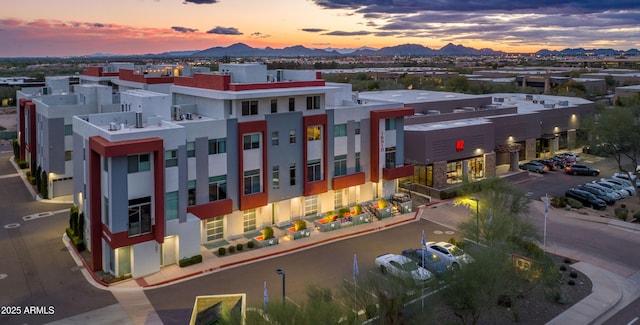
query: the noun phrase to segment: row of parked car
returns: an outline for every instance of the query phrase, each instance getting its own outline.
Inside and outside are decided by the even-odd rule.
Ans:
[[[631,181],[638,181],[634,179],[630,180],[628,174],[621,173],[615,174],[610,178],[603,178],[598,181],[594,181],[583,184],[570,189],[565,192],[565,196],[572,198],[580,202],[585,206],[601,210],[605,209],[607,205],[611,205],[618,200],[623,199],[627,197],[636,195],[636,186],[640,184],[633,185]]]
[[[533,160],[529,162],[520,165],[520,169],[526,170],[539,173],[543,173],[552,170],[564,169],[567,174],[576,175],[598,176],[600,174],[600,170],[584,164],[577,163],[579,155],[572,153],[564,153],[548,159]]]
[[[427,242],[424,247],[416,249],[407,249],[402,251],[401,255],[388,253],[377,256],[375,260],[375,264],[383,274],[390,274],[399,278],[406,279],[413,279],[416,284],[421,284],[429,281],[433,279],[435,275],[440,275],[453,270],[459,270],[463,265],[471,263],[475,260],[457,246],[447,242]]]

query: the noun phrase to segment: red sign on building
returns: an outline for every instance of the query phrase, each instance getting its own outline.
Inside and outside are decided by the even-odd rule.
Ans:
[[[456,151],[460,152],[464,150],[464,140],[457,140],[455,145]]]

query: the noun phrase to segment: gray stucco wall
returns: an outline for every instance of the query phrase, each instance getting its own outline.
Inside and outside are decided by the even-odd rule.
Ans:
[[[239,204],[238,199],[239,191],[239,166],[238,162],[239,154],[238,149],[239,139],[237,139],[238,129],[237,119],[227,119],[227,148],[227,198],[232,199],[232,204],[233,210],[239,210]]]
[[[58,174],[65,174],[65,148],[64,141],[65,137],[64,132],[64,119],[60,118],[48,119],[48,123],[43,123],[43,134],[46,134],[47,139],[43,140],[43,150],[45,153],[43,169],[48,172],[52,172]]]
[[[267,149],[267,171],[266,169],[268,184],[263,184],[268,190],[268,202],[276,202],[284,199],[301,196],[303,187],[302,171],[303,165],[302,149],[303,141],[307,141],[303,137],[303,117],[302,112],[288,112],[282,113],[266,115],[267,127],[266,141]],[[279,189],[272,189],[273,166],[279,166],[280,180],[280,184]],[[296,185],[290,186],[290,163],[296,163]],[[279,135],[279,146],[271,146],[271,136],[273,131],[278,131]],[[296,143],[290,143],[289,138],[290,132],[293,128],[296,133]]]

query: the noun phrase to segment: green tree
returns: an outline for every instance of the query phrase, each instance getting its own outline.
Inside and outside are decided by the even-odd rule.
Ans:
[[[634,172],[638,163],[638,156],[640,153],[640,103],[638,105],[608,108],[602,111],[595,127],[595,133],[597,141],[611,147],[619,169],[622,172]]]
[[[461,75],[457,75],[450,78],[445,82],[445,89],[449,91],[460,92],[467,92],[469,88],[469,84],[468,80],[465,76]]]

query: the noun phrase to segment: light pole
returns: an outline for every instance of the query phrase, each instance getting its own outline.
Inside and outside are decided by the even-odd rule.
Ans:
[[[476,234],[476,244],[479,245],[479,199],[475,197],[472,197],[471,200],[476,202],[476,227],[477,225]]]
[[[281,269],[279,269],[275,270],[276,273],[281,275],[282,277],[282,300],[283,306],[285,303],[285,271]]]

